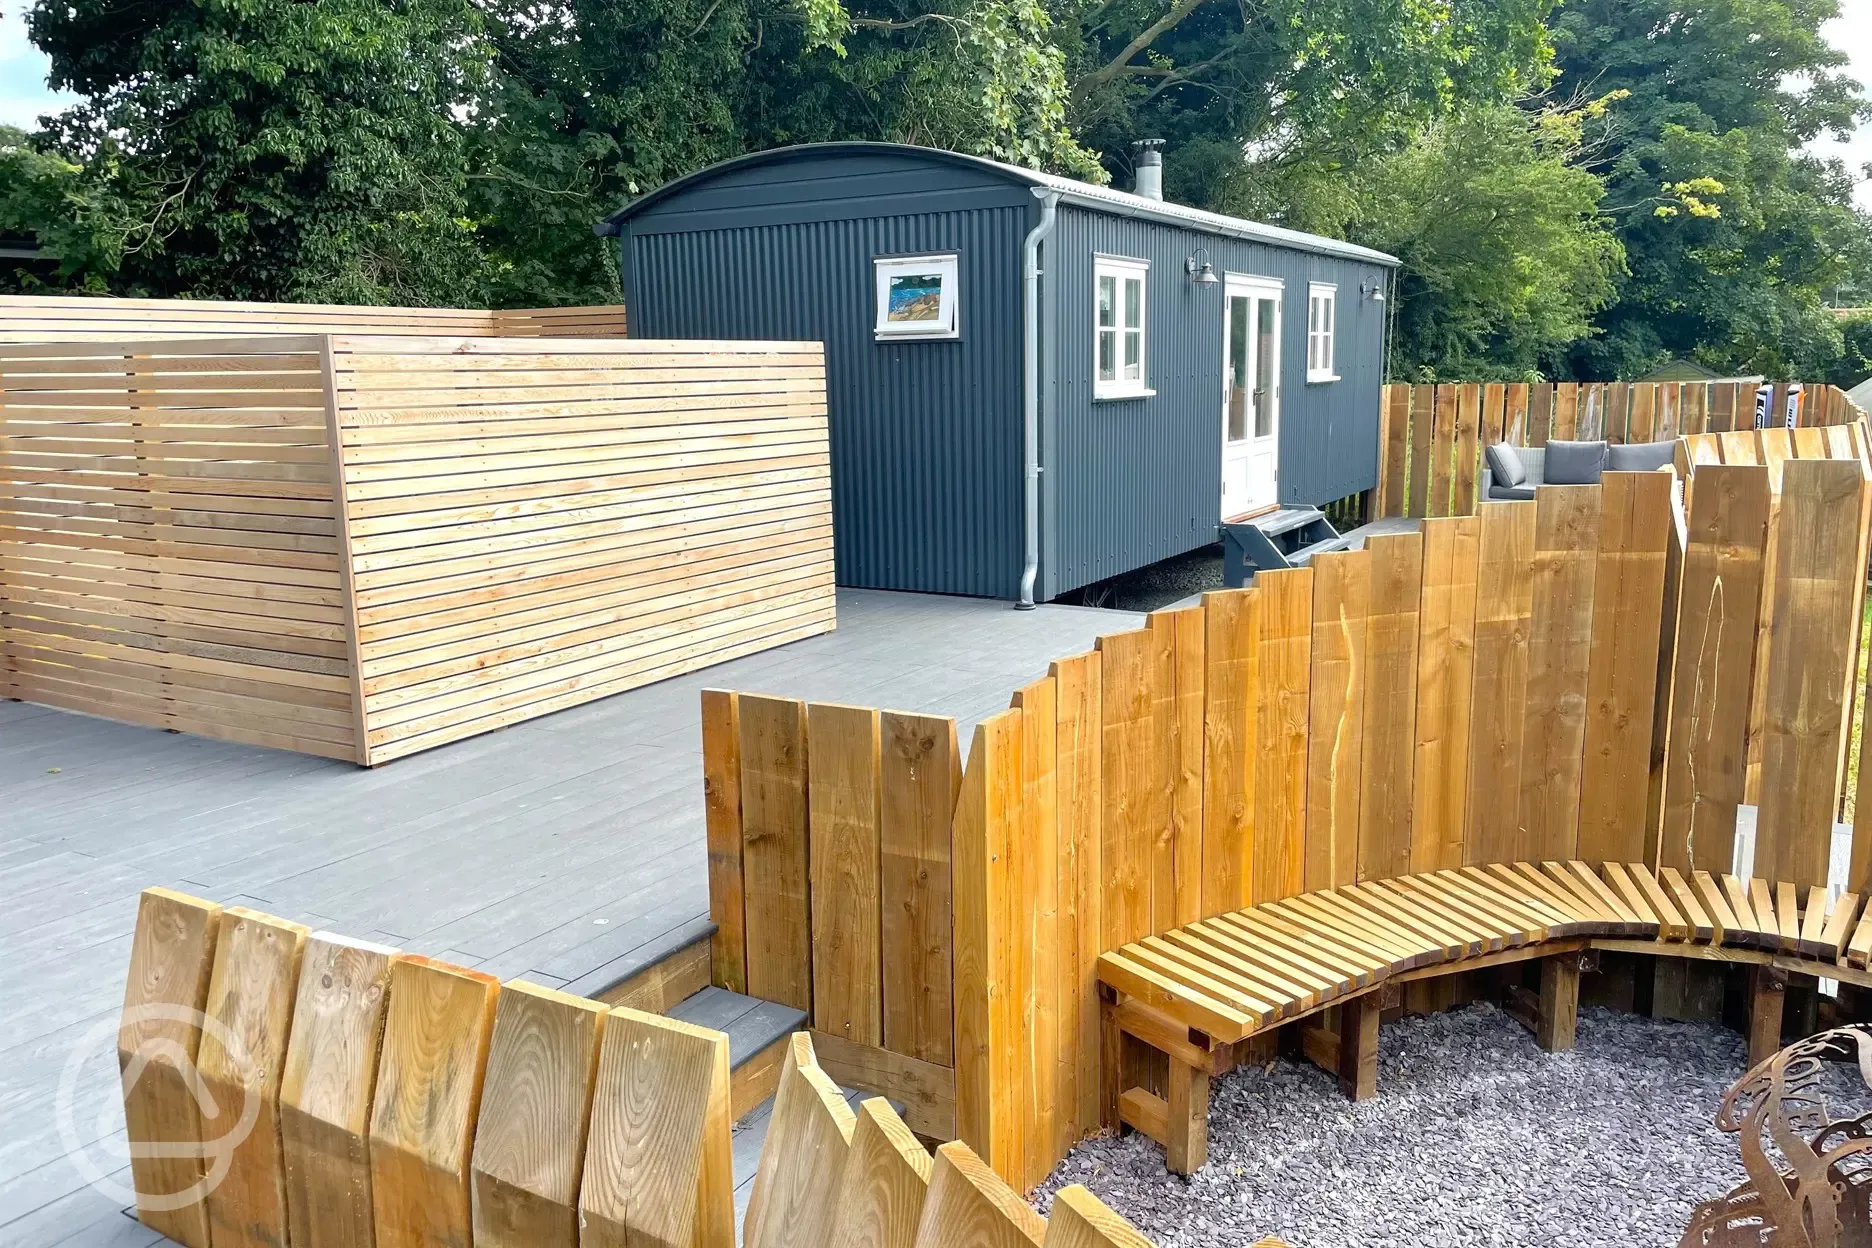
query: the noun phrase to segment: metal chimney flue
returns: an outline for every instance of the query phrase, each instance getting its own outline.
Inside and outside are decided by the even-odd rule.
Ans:
[[[1158,139],[1146,139],[1133,142],[1131,146],[1135,178],[1134,193],[1142,197],[1160,201],[1163,199],[1162,173],[1162,149],[1165,141]]]

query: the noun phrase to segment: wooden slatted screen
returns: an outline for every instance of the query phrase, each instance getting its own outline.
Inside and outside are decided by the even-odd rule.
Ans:
[[[39,343],[85,341],[118,341],[128,338],[176,339],[266,335],[350,334],[549,337],[626,337],[625,309],[620,305],[504,310],[392,307],[166,299],[132,299],[60,296],[0,296],[0,343]]]
[[[331,340],[334,401],[344,466],[343,487],[369,761],[375,763],[831,629],[835,600],[823,354],[817,344],[339,338]]]
[[[333,458],[320,339],[280,338],[172,343],[0,347],[0,687],[7,695],[132,722],[346,759],[360,757]]]

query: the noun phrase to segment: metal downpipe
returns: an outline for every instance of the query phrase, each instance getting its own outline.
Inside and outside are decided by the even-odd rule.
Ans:
[[[1039,341],[1039,283],[1042,273],[1038,265],[1039,247],[1054,229],[1060,194],[1056,191],[1036,191],[1042,202],[1042,218],[1026,235],[1023,251],[1024,336],[1024,400],[1023,423],[1024,451],[1024,565],[1016,609],[1035,609],[1034,593],[1040,558],[1040,487],[1039,408],[1040,374]]]

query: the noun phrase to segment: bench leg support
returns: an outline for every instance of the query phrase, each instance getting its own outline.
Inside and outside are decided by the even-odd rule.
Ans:
[[[1338,1056],[1338,1077],[1341,1091],[1354,1102],[1367,1099],[1376,1094],[1377,1084],[1378,1033],[1381,1013],[1376,995],[1367,993],[1345,1002],[1340,1008]]]
[[[1207,1162],[1207,1125],[1210,1077],[1207,1071],[1199,1070],[1179,1061],[1171,1060],[1169,1069],[1167,1138],[1165,1142],[1168,1168],[1187,1177]]]
[[[1748,1062],[1751,1068],[1770,1057],[1780,1049],[1787,977],[1786,972],[1771,966],[1758,966],[1751,969],[1749,988],[1748,1029]]]
[[[1535,1038],[1541,1048],[1550,1052],[1573,1049],[1576,1041],[1580,968],[1578,955],[1569,953],[1543,959],[1541,966],[1541,986]]]

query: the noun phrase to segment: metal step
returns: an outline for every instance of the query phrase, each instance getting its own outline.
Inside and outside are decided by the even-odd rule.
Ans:
[[[1347,548],[1347,544],[1317,507],[1305,506],[1286,508],[1247,520],[1221,523],[1224,552],[1224,584],[1232,588],[1245,586],[1257,571],[1302,567],[1318,554]]]
[[[1287,507],[1240,522],[1254,526],[1271,538],[1324,518],[1322,513],[1315,507]]]
[[[1288,565],[1295,568],[1307,566],[1316,555],[1349,549],[1352,544],[1351,540],[1342,536],[1335,537],[1323,539],[1299,550],[1286,554]]]

